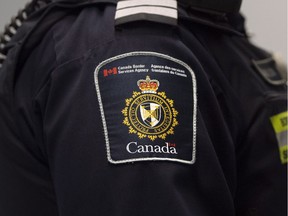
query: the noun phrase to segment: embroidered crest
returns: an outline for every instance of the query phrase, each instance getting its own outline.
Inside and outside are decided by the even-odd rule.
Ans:
[[[171,161],[188,164],[194,164],[196,156],[196,113],[197,109],[196,86],[196,79],[194,73],[190,67],[182,61],[160,53],[150,52],[132,52],[113,57],[104,61],[97,66],[95,70],[95,81],[96,89],[102,120],[106,145],[108,161],[114,164],[119,164],[140,161]]]
[[[179,124],[176,118],[178,114],[177,110],[174,107],[174,101],[168,98],[167,97],[165,92],[157,92],[158,88],[160,84],[158,80],[151,80],[148,75],[145,80],[139,80],[137,83],[141,92],[134,92],[131,98],[126,99],[126,107],[121,111],[125,118],[123,122],[129,129],[129,134],[137,134],[140,139],[148,137],[152,141],[158,138],[165,140],[168,135],[174,135],[174,128]]]

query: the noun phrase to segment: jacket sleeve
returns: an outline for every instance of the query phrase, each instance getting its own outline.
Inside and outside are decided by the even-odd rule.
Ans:
[[[57,207],[49,169],[43,149],[42,126],[42,113],[39,112],[40,103],[36,103],[34,99],[37,95],[42,95],[42,102],[45,103],[45,93],[49,88],[49,73],[55,66],[55,56],[53,50],[53,43],[51,43],[51,34],[47,33],[46,37],[43,39],[43,43],[48,45],[49,49],[43,48],[44,46],[40,45],[28,54],[26,53],[28,57],[27,63],[22,67],[21,74],[13,73],[13,71],[5,69],[1,70],[0,81],[0,166],[0,215],[19,216],[19,215],[28,216],[36,215],[49,216],[54,216],[58,215]],[[15,66],[15,59],[9,56],[4,66]]]
[[[287,185],[287,100],[285,80],[281,76],[271,56],[265,52],[254,46],[245,38],[235,42],[238,52],[240,52],[243,59],[246,59],[247,70],[238,70],[238,82],[243,83],[241,88],[234,84],[234,88],[238,95],[243,109],[242,115],[245,120],[246,125],[242,139],[236,149],[237,161],[237,190],[235,202],[238,215],[279,215],[283,216],[287,215],[287,196],[286,198]],[[239,75],[240,72],[245,75]]]
[[[263,104],[256,109],[252,122],[250,122],[247,134],[243,141],[242,146],[239,146],[237,154],[238,158],[237,162],[238,166],[238,182],[236,199],[237,215],[286,215],[287,197],[286,199],[287,183],[286,165],[287,163],[287,118],[286,97],[282,92],[274,95],[268,94],[263,100]],[[252,109],[257,107],[250,107]]]
[[[218,87],[226,97],[225,101],[217,98],[234,140],[235,146],[235,153],[237,160],[237,188],[234,199],[235,203],[236,214],[240,216],[255,216],[259,215],[264,216],[279,215],[283,216],[287,215],[287,200],[286,196],[287,186],[287,107],[287,97],[285,80],[281,76],[272,57],[265,51],[254,46],[245,37],[231,36],[225,36],[213,32],[213,37],[209,35],[201,35],[202,43],[208,47],[210,53],[221,69],[223,77],[218,78],[211,72],[211,76]],[[227,81],[227,86],[223,85],[223,80]],[[234,101],[228,99],[232,97]]]

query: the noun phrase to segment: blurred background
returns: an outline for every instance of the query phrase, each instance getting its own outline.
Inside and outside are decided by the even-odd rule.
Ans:
[[[287,66],[287,0],[243,0],[242,8],[242,12],[247,19],[246,25],[253,42],[271,52],[275,53],[278,58],[281,57]],[[28,1],[26,0],[0,0],[0,32],[2,32],[4,28],[5,24],[9,22],[11,17],[16,14],[18,10],[24,6]]]
[[[287,66],[287,0],[243,0],[241,11],[247,19],[246,26],[253,42],[258,45],[273,53],[278,57],[282,58]]]

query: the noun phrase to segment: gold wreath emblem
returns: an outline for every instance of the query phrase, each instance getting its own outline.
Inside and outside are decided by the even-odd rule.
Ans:
[[[124,117],[123,124],[129,128],[129,134],[136,134],[140,139],[147,138],[153,141],[157,138],[165,140],[168,135],[174,135],[174,128],[179,124],[176,118],[178,114],[177,110],[174,107],[174,101],[168,98],[167,97],[165,92],[157,92],[160,82],[157,80],[151,80],[148,75],[145,80],[139,80],[137,83],[141,92],[134,91],[132,97],[125,100],[126,107],[121,111]]]

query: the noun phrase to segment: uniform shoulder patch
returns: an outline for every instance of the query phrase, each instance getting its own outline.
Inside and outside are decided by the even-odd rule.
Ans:
[[[110,58],[101,63],[96,67],[94,75],[97,95],[99,103],[105,136],[108,161],[114,164],[119,164],[140,161],[171,161],[189,164],[194,164],[196,156],[196,115],[197,111],[196,80],[193,70],[185,63],[179,60],[160,53],[150,52],[131,52]]]

